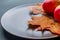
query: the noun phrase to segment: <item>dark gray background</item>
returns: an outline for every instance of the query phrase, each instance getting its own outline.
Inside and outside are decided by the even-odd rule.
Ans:
[[[18,37],[12,35],[5,31],[1,25],[1,18],[4,13],[8,10],[16,6],[25,4],[32,3],[43,2],[43,0],[0,0],[0,40],[28,40],[26,39],[25,39]],[[50,39],[51,40],[57,39],[60,38],[59,36],[58,38]],[[49,40],[49,39],[48,38],[48,40]]]
[[[44,0],[0,0],[0,22],[1,20],[1,18],[4,13],[8,10],[16,6],[25,4],[38,2],[42,2]],[[0,23],[0,40],[8,40],[5,36],[3,29],[1,25],[1,22]],[[14,39],[13,38],[13,40],[14,40]]]

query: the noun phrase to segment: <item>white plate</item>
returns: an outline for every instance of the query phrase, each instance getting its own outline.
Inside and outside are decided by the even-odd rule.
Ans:
[[[48,31],[46,31],[42,36],[42,32],[40,31],[38,31],[34,30],[36,31],[28,30],[27,31],[28,25],[28,20],[30,20],[30,18],[31,18],[29,14],[30,12],[29,7],[28,9],[29,6],[34,4],[35,3],[31,4],[28,4],[20,6],[15,7],[9,10],[3,15],[1,19],[1,23],[4,29],[10,33],[17,36],[26,38],[35,39],[44,39],[57,37],[58,36],[54,36]]]

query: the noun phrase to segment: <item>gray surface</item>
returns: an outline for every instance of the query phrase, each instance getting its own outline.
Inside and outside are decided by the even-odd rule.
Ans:
[[[25,4],[38,2],[42,2],[44,0],[0,0],[0,21],[2,16],[2,15],[8,10],[16,6]],[[4,35],[2,26],[1,25],[0,23],[0,40],[7,40]]]

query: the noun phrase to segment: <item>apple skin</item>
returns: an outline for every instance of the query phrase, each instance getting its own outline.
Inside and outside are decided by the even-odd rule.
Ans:
[[[42,5],[44,11],[50,14],[52,14],[53,13],[55,8],[56,8],[57,4],[57,1],[53,0],[44,0],[43,4]]]
[[[56,7],[54,11],[54,19],[59,22],[60,22],[60,5]]]

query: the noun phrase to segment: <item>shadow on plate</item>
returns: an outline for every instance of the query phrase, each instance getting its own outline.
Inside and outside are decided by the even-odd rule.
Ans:
[[[9,33],[5,30],[4,29],[3,27],[2,30],[3,28],[3,33],[6,39],[9,40],[33,40],[31,39],[29,39],[16,36]],[[57,40],[55,39],[59,40],[58,39],[60,40],[60,37],[55,37],[57,38],[45,39],[41,39],[42,40]],[[34,40],[41,40],[39,39],[33,39]]]

